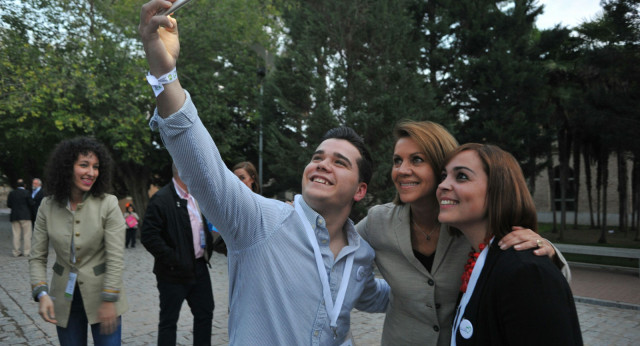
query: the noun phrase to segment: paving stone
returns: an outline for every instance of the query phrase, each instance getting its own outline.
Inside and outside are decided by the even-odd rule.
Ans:
[[[573,276],[572,289],[576,297],[578,314],[585,345],[640,345],[640,278],[636,275],[602,272],[572,268]],[[38,305],[30,297],[28,261],[21,257],[15,258],[11,256],[11,235],[8,217],[0,216],[0,293],[0,345],[58,345],[56,330],[54,325],[44,322],[38,314]],[[123,316],[123,345],[153,345],[157,343],[158,299],[157,282],[152,272],[153,258],[142,246],[125,250],[125,270],[123,278],[130,308]],[[226,256],[214,254],[211,261],[212,267],[210,271],[214,293],[215,306],[211,340],[213,345],[228,345],[227,325],[228,313],[228,277]],[[379,345],[382,332],[384,314],[370,314],[354,310],[352,317],[352,332],[357,345]],[[177,336],[179,345],[192,345],[192,329],[193,319],[186,301],[181,310]],[[48,278],[50,276],[55,255],[50,250]],[[616,303],[616,306],[603,306],[607,303]]]

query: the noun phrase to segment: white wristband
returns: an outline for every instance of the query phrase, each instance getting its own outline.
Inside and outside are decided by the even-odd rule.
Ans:
[[[37,296],[37,299],[39,300],[44,296],[49,294],[45,291],[40,292]]]
[[[152,87],[153,90],[156,97],[165,90],[163,84],[168,84],[173,82],[178,79],[177,73],[175,67],[173,70],[159,78],[157,78],[148,72],[146,77],[148,82]]]

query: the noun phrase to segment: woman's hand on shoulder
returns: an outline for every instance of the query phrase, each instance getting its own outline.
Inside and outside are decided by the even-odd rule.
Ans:
[[[54,305],[53,301],[49,295],[44,295],[39,298],[39,313],[42,318],[46,321],[50,323],[57,324],[57,320],[55,318]]]
[[[554,247],[545,239],[535,232],[530,229],[528,229],[518,226],[513,226],[511,232],[501,239],[498,244],[502,250],[505,250],[512,247],[518,251],[536,248],[533,253],[538,256],[546,256],[553,258],[556,254]]]

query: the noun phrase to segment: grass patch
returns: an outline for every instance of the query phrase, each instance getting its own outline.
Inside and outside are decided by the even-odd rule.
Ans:
[[[601,256],[579,254],[563,253],[564,256],[567,261],[572,262],[586,263],[602,265],[619,266],[621,267],[638,268],[638,259]]]
[[[635,240],[637,235],[636,231],[621,232],[618,227],[607,227],[607,232],[605,235],[606,243],[598,243],[601,236],[601,229],[593,229],[587,226],[578,226],[578,228],[571,227],[563,232],[563,241],[559,240],[560,233],[552,233],[552,224],[539,223],[539,234],[554,243],[559,243],[581,245],[609,247],[640,249],[640,241]],[[586,263],[617,266],[635,268],[639,266],[638,259],[603,256],[565,253],[567,254],[563,254],[568,261]]]

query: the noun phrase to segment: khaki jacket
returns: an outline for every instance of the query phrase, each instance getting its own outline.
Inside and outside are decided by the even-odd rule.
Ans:
[[[388,203],[370,208],[367,217],[357,224],[356,228],[360,234],[376,251],[375,262],[382,275],[391,287],[391,296],[383,327],[382,345],[449,345],[451,336],[452,322],[455,312],[464,265],[471,247],[464,236],[452,236],[445,225],[441,228],[431,272],[427,271],[413,253],[410,230],[410,205],[398,205]]]
[[[31,255],[29,260],[30,278],[34,300],[41,291],[47,291],[54,302],[55,315],[60,327],[67,327],[71,302],[65,299],[64,293],[72,266],[71,261],[71,241],[73,236],[76,258],[76,267],[78,271],[77,284],[81,292],[87,317],[90,324],[98,323],[98,310],[102,301],[114,301],[118,317],[128,309],[122,279],[124,264],[125,223],[116,196],[106,194],[102,199],[85,195],[85,200],[77,206],[75,213],[66,206],[62,206],[50,197],[45,197],[39,209],[33,234]],[[56,254],[51,284],[47,285],[46,279],[48,252],[50,244]]]

